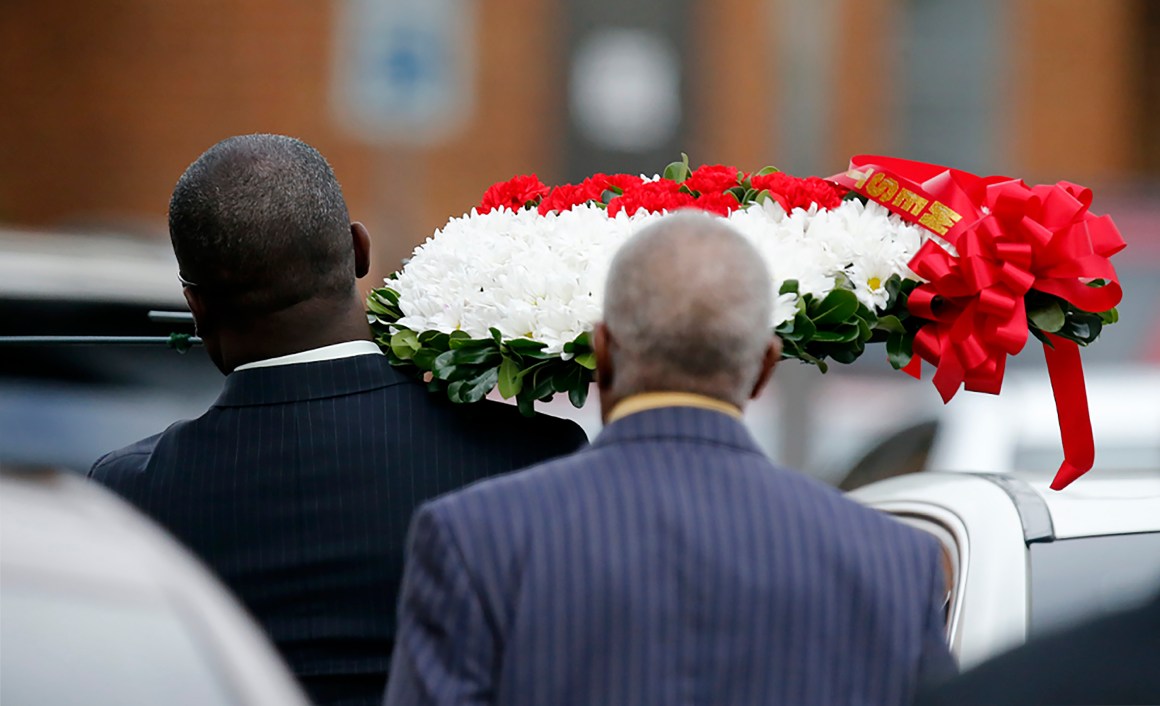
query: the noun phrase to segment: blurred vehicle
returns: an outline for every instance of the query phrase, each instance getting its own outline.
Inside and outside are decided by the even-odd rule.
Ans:
[[[1054,399],[1046,374],[1030,376],[1016,376],[1005,384],[1000,396],[976,394],[956,397],[941,418],[941,428],[934,441],[927,466],[939,470],[987,470],[1002,473],[1016,469],[1055,470],[1062,460],[1060,433]],[[1086,384],[1089,408],[1096,448],[1096,460],[1100,470],[1160,469],[1160,367],[1122,365],[1088,371]]]
[[[867,485],[848,494],[851,498],[887,513],[936,537],[944,548],[948,568],[949,600],[946,617],[950,644],[964,669],[1033,637],[1087,617],[1127,607],[1160,591],[1160,467],[1136,471],[1095,469],[1061,492],[1047,489],[1053,473],[1018,473],[922,472],[896,477]]]
[[[1045,472],[1057,470],[1063,458],[1059,424],[1052,390],[1045,370],[1023,370],[1009,373],[1000,395],[961,392],[945,407],[932,395],[909,407],[910,418],[889,430],[847,470],[838,487],[848,491],[880,479],[923,470],[1009,472],[1015,470]],[[1123,364],[1090,368],[1086,374],[1086,387],[1096,453],[1096,476],[1118,470],[1160,471],[1160,367]]]
[[[163,430],[172,422],[202,414],[221,389],[223,378],[200,348],[181,355],[163,345],[6,344],[0,340],[0,464],[43,464],[83,472],[102,454]],[[168,336],[171,332],[192,333],[192,325],[150,323],[149,310],[186,310],[172,250],[164,240],[134,239],[97,232],[70,234],[0,230],[0,338],[22,336]]]
[[[69,473],[1,471],[0,476],[0,614],[0,701],[7,706],[43,706],[84,703],[91,706],[307,704],[305,697],[256,625],[214,579],[172,539],[108,492]]]
[[[132,303],[184,308],[184,299],[176,277],[177,265],[169,243],[164,240],[124,237],[106,232],[44,232],[24,230],[0,229],[0,297],[7,299],[31,299],[49,301],[70,299],[77,303]]]

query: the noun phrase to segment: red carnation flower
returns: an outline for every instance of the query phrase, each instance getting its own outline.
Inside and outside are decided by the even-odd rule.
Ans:
[[[620,194],[641,184],[643,180],[638,176],[627,174],[616,174],[610,175],[602,173],[597,173],[586,179],[580,185],[588,190],[593,194],[592,199],[601,199],[605,191],[612,190]]]
[[[684,185],[688,188],[701,194],[721,193],[739,185],[739,170],[735,167],[723,165],[702,165],[692,172],[690,176],[685,180]]]
[[[728,216],[730,212],[739,208],[740,203],[733,193],[726,192],[720,193],[704,193],[693,202],[693,207],[723,216]]]
[[[667,178],[656,181],[644,182],[625,190],[623,194],[613,199],[608,205],[608,212],[611,217],[623,211],[631,215],[642,209],[650,212],[673,211],[693,204],[693,196],[680,190],[680,184]]]
[[[839,205],[846,191],[834,184],[814,176],[800,178],[781,172],[775,172],[770,174],[753,176],[750,181],[751,187],[759,191],[768,190],[787,212],[797,208],[807,209],[814,203],[821,209],[832,209]]]
[[[477,210],[481,214],[485,214],[497,209],[505,207],[515,211],[531,205],[537,204],[549,191],[548,187],[540,181],[536,174],[513,177],[510,181],[496,183],[487,189]]]
[[[555,211],[558,212],[567,211],[576,205],[580,205],[599,198],[602,191],[595,193],[593,188],[584,184],[577,185],[565,184],[553,188],[550,194],[541,201],[537,211],[542,215]]]

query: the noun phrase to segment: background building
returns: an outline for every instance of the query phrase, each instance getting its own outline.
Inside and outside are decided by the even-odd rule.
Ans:
[[[9,0],[0,17],[0,223],[50,228],[99,224],[159,236],[169,191],[183,168],[216,139],[261,130],[297,135],[317,145],[335,164],[357,217],[369,222],[392,263],[450,216],[470,208],[490,182],[533,170],[548,180],[581,176],[596,168],[654,170],[683,150],[698,161],[782,165],[794,171],[823,174],[840,171],[853,153],[883,152],[1038,180],[1067,179],[1154,198],[1160,175],[1160,83],[1154,69],[1159,59],[1160,6],[1148,0],[978,0],[662,0],[562,2],[558,0],[459,0],[436,3],[450,16],[467,17],[466,118],[430,145],[410,145],[399,135],[372,144],[342,127],[333,97],[343,16],[369,3],[352,0],[283,3],[266,0],[200,0],[184,3]],[[628,130],[629,144],[592,133],[618,122],[646,119],[655,133]],[[579,91],[592,84],[633,91],[612,106]],[[611,57],[600,65],[583,64],[585,50]]]

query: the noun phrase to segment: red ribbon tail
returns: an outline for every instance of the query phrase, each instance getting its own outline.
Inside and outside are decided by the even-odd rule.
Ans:
[[[1048,334],[1052,346],[1044,346],[1046,362],[1055,400],[1064,454],[1064,460],[1050,486],[1054,490],[1061,490],[1091,469],[1094,464],[1094,441],[1079,348],[1075,342]]]
[[[901,371],[913,377],[913,378],[921,380],[921,357],[917,354],[913,354],[908,364],[901,368]]]

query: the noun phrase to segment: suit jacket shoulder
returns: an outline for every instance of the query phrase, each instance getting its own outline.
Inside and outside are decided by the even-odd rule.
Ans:
[[[432,502],[436,514],[460,521],[472,531],[485,529],[470,523],[514,522],[528,513],[552,515],[566,509],[543,501],[545,495],[577,501],[576,485],[587,491],[597,481],[588,478],[594,475],[615,488],[625,474],[646,466],[665,466],[665,458],[682,454],[689,439],[671,438],[654,431],[645,448],[597,442],[566,456],[550,459],[511,473],[486,478]],[[711,439],[712,452],[707,455],[707,466],[744,469],[742,482],[754,492],[767,493],[785,506],[781,510],[829,535],[840,536],[842,542],[852,544],[868,561],[909,552],[931,559],[937,554],[938,541],[929,535],[852,500],[838,490],[804,474],[775,465],[753,442],[733,443],[734,439]],[[504,512],[487,512],[474,508],[503,507]],[[820,517],[830,521],[824,525],[817,522]]]
[[[588,442],[587,436],[582,428],[574,421],[537,412],[533,417],[524,416],[514,405],[490,400],[468,405],[454,404],[440,397],[428,402],[445,413],[450,424],[463,425],[464,429],[483,436],[489,436],[497,434],[518,436],[522,443],[534,449],[562,449],[566,452],[576,450]],[[528,464],[544,461],[545,456],[541,455]],[[558,451],[547,457],[559,455]],[[432,395],[424,389],[423,394]]]
[[[122,448],[109,452],[97,460],[89,470],[88,477],[108,485],[121,475],[143,473],[151,455],[155,449],[164,432],[156,434]]]

